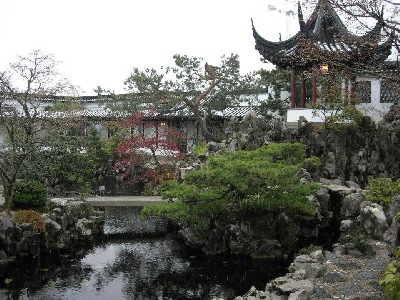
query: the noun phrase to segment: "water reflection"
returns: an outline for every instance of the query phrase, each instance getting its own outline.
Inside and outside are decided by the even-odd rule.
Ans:
[[[161,238],[157,239],[141,239],[134,242],[125,242],[117,241],[109,242],[95,248],[80,260],[69,260],[69,264],[65,264],[53,273],[54,277],[49,280],[42,286],[33,286],[22,288],[19,292],[2,290],[0,294],[0,299],[63,299],[67,300],[90,299],[211,299],[215,296],[231,299],[235,294],[235,290],[223,286],[218,280],[210,281],[211,277],[197,272],[201,270],[188,258],[182,257],[182,250],[180,245],[171,238]]]
[[[213,259],[193,258],[181,244],[171,236],[166,235],[155,237],[133,237],[129,234],[122,238],[123,234],[118,229],[124,217],[117,220],[114,211],[109,215],[108,231],[109,239],[96,246],[82,257],[72,258],[65,258],[55,257],[37,264],[18,266],[0,273],[0,299],[27,300],[61,299],[63,300],[142,299],[150,300],[155,299],[197,299],[208,300],[216,298],[223,299],[231,299],[246,292],[253,285],[260,289],[264,287],[266,282],[271,278],[284,273],[286,267],[279,262],[263,261],[252,261],[248,259],[239,258],[217,257]],[[123,210],[122,216],[128,216],[130,214]],[[136,226],[126,226],[131,229]]]
[[[140,217],[141,211],[141,207],[108,207],[105,211],[105,220],[104,224],[103,229],[104,234],[113,236],[120,235],[124,237],[128,236],[159,235],[167,233],[167,221],[158,219],[142,220]]]

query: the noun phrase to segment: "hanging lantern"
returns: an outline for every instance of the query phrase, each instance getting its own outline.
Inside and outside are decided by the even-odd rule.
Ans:
[[[327,63],[321,63],[320,66],[320,71],[323,73],[327,73],[329,71],[329,67]]]

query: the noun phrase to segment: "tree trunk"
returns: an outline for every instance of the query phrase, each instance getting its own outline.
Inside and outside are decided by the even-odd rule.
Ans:
[[[5,200],[4,206],[6,210],[10,210],[12,207],[14,197],[16,181],[12,182],[10,182],[3,180],[3,186],[4,190],[3,192],[4,202]]]
[[[200,125],[200,128],[202,132],[202,134],[206,140],[206,142],[211,141],[216,142],[220,142],[220,140],[208,130],[207,126],[206,122],[207,123],[206,117],[196,116],[196,118],[198,121]]]
[[[195,116],[196,119],[199,123],[202,134],[206,140],[206,142],[211,141],[216,142],[220,142],[220,140],[213,134],[208,130],[206,116],[203,115],[200,111],[197,105],[193,103],[189,100],[185,98],[183,100]]]

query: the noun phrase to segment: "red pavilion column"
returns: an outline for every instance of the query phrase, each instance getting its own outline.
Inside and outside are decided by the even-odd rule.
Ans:
[[[291,102],[291,108],[295,108],[296,106],[296,79],[297,73],[296,75],[296,70],[293,68],[291,72],[291,98],[290,96]]]
[[[302,75],[301,90],[301,98],[302,108],[305,108],[306,100],[306,90],[305,75],[303,71]]]
[[[314,66],[312,70],[312,92],[311,99],[312,105],[314,105],[316,104],[317,96],[317,68]]]

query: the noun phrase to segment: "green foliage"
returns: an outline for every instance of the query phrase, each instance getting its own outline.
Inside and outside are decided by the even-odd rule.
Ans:
[[[268,119],[276,115],[284,116],[286,112],[289,107],[289,99],[281,99],[281,91],[290,91],[289,81],[290,83],[290,71],[285,69],[277,68],[273,70],[266,70],[262,69],[256,73],[261,77],[256,85],[260,90],[257,92],[262,93],[272,88],[272,93],[269,93],[268,101],[261,103],[260,108],[261,114]]]
[[[77,133],[69,131],[67,134],[62,133],[53,134],[51,144],[52,146],[40,152],[33,162],[33,159],[27,163],[25,167],[26,171],[25,178],[46,182],[49,188],[61,194],[67,191],[72,191],[80,193],[87,193],[91,192],[93,186],[105,175],[109,165],[109,161],[112,157],[112,153],[111,146],[107,149],[104,141],[101,140],[96,130],[91,128],[88,135],[83,137]],[[41,172],[36,172],[39,165]]]
[[[172,181],[163,183],[161,187],[161,194],[164,198],[173,199],[173,203],[167,204],[161,208],[156,207],[145,209],[145,214],[161,214],[170,218],[196,226],[206,225],[208,218],[237,218],[250,215],[262,215],[268,213],[278,213],[283,211],[294,218],[301,219],[311,219],[315,213],[315,207],[305,198],[317,189],[318,185],[313,183],[301,184],[300,179],[296,174],[302,166],[305,156],[305,150],[303,145],[299,143],[281,143],[262,147],[252,151],[239,151],[227,153],[223,155],[212,155],[201,169],[192,171],[186,175],[183,183]]]
[[[192,149],[192,153],[196,155],[205,155],[206,153],[206,144],[205,142],[201,142],[197,144],[196,144],[194,148]]]
[[[302,164],[303,168],[305,168],[308,172],[312,172],[316,170],[320,167],[321,163],[320,159],[318,157],[314,156],[306,158],[305,158]]]
[[[17,183],[15,191],[13,204],[15,207],[34,208],[32,207],[39,208],[45,205],[47,199],[46,190],[43,184],[34,180],[29,181],[22,181]]]
[[[394,196],[400,193],[400,180],[395,181],[390,178],[372,178],[369,182],[366,191],[366,199],[369,201],[381,204],[386,205],[392,202]]]
[[[203,62],[203,58],[176,54],[173,58],[173,66],[163,66],[158,70],[147,68],[142,70],[135,67],[125,82],[128,93],[123,101],[118,101],[118,105],[113,105],[111,109],[123,112],[134,112],[144,107],[151,109],[161,115],[165,112],[169,113],[172,106],[174,110],[188,109],[192,112],[194,117],[199,123],[199,127],[205,139],[217,141],[222,137],[213,129],[213,133],[209,129],[210,124],[205,116],[211,114],[213,110],[221,110],[237,104],[241,95],[246,95],[255,100],[259,91],[257,76],[254,71],[242,76],[240,72],[240,64],[238,55],[232,54],[228,56],[222,56],[219,62],[213,62],[213,65]]]
[[[284,116],[287,111],[288,107],[289,109],[288,101],[286,101],[279,99],[274,99],[270,96],[269,99],[261,104],[260,106],[261,116],[262,114],[265,118],[270,119],[275,115],[277,115]]]
[[[16,224],[27,223],[32,224],[33,228],[37,230],[40,233],[46,233],[46,230],[45,221],[43,217],[39,212],[32,210],[17,210],[15,214],[13,220]]]
[[[58,186],[63,191],[76,191],[78,192],[90,190],[90,181],[96,179],[95,174],[97,170],[95,163],[88,153],[77,153],[79,152],[72,153],[66,152],[62,153],[55,153],[51,151],[43,153],[43,160],[47,162],[43,167],[42,172],[40,176],[47,179],[47,181],[52,188]]]
[[[400,247],[399,247],[396,252],[395,259],[388,264],[385,269],[385,272],[382,279],[379,283],[380,285],[384,290],[389,299],[391,299],[395,300],[400,299]]]

